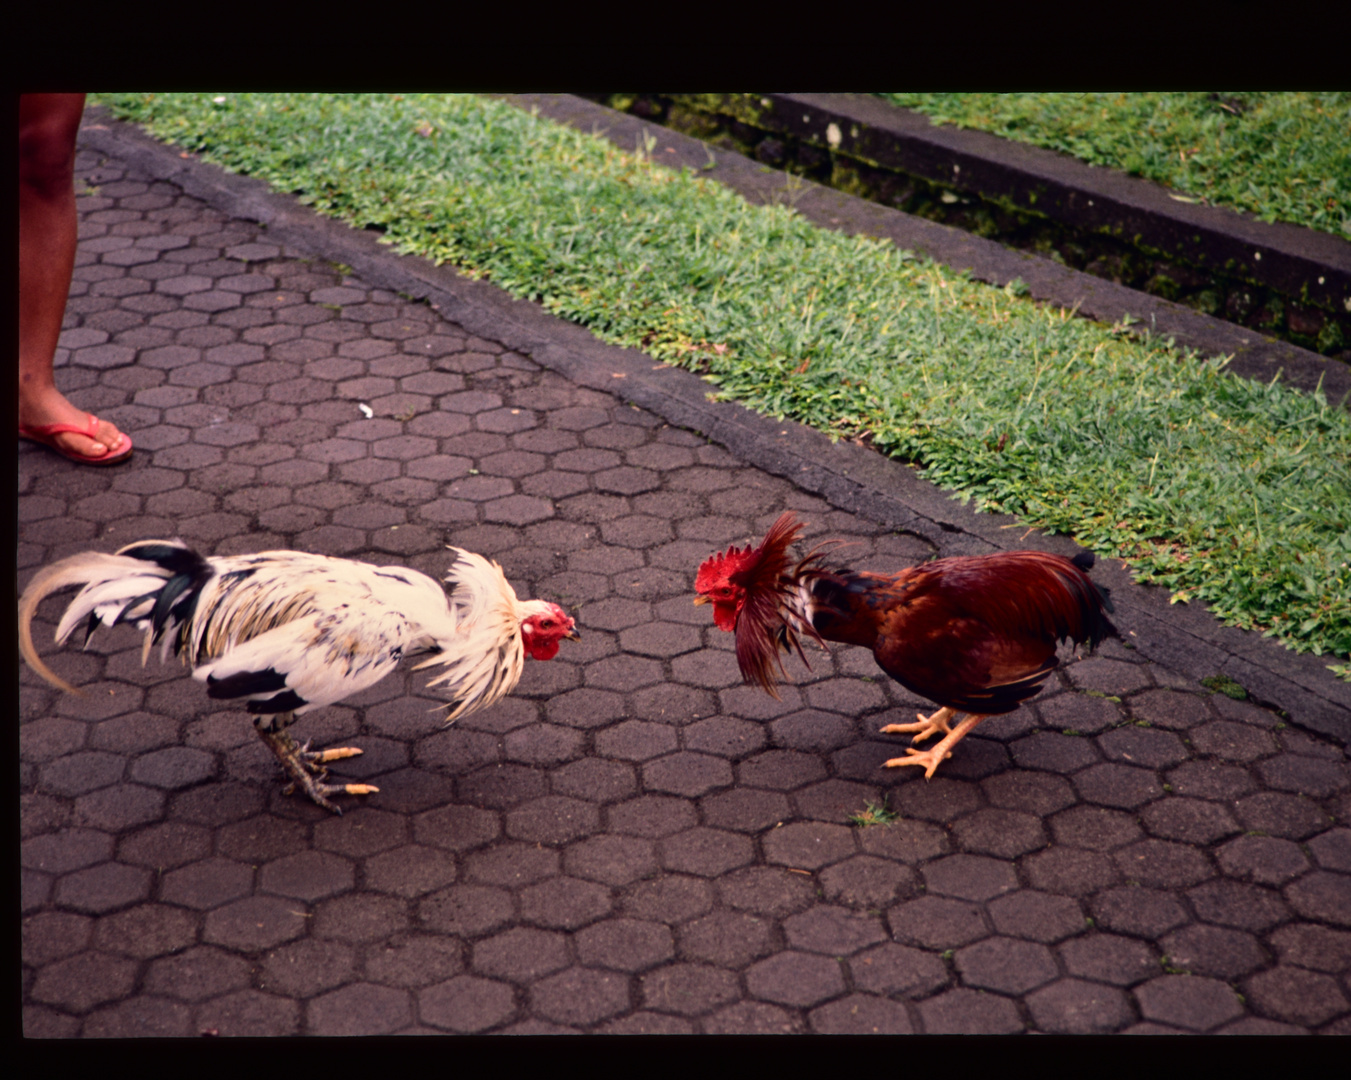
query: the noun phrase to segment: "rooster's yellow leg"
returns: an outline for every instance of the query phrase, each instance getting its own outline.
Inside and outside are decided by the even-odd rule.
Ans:
[[[927,717],[917,713],[918,724],[889,724],[880,729],[880,733],[897,734],[915,733],[912,739],[912,744],[919,743],[936,734],[948,735],[952,730],[948,722],[958,713],[949,707],[942,707]]]
[[[378,787],[366,784],[331,784],[324,782],[329,772],[321,763],[361,754],[360,749],[342,748],[326,751],[310,751],[308,741],[303,747],[296,744],[285,728],[292,718],[289,714],[279,714],[266,720],[261,717],[255,721],[255,727],[260,737],[278,759],[292,780],[285,793],[298,786],[318,805],[340,815],[342,811],[326,797],[332,794],[362,795],[378,792]]]
[[[926,779],[931,777],[941,761],[951,756],[951,749],[980,722],[987,717],[980,715],[968,715],[940,742],[928,750],[920,751],[911,747],[907,749],[908,757],[890,759],[883,764],[887,767],[894,767],[910,765],[924,765]]]

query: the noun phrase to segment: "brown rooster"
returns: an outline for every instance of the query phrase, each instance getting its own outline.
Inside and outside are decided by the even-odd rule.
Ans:
[[[913,733],[912,744],[940,733],[945,737],[928,751],[907,748],[908,757],[888,759],[886,766],[922,765],[928,778],[957,743],[987,716],[1009,713],[1037,693],[1057,663],[1056,644],[1065,639],[1094,646],[1117,631],[1104,613],[1113,610],[1108,594],[1086,575],[1094,557],[1085,551],[1071,560],[1033,550],[939,559],[888,575],[824,567],[824,550],[818,547],[789,570],[788,548],[805,527],[788,511],[773,525],[760,545],[713,555],[700,566],[696,579],[697,604],[712,602],[716,626],[736,634],[736,654],[743,676],[774,695],[777,677],[784,674],[780,653],[800,649],[801,636],[858,645],[871,649],[880,668],[908,689],[939,704],[940,709],[915,724],[887,724],[882,733]],[[954,727],[949,721],[966,713]]]
[[[85,644],[98,625],[130,622],[145,633],[142,663],[155,642],[190,664],[211,698],[244,700],[259,735],[293,779],[317,804],[340,813],[327,794],[368,794],[379,789],[365,784],[326,784],[326,762],[362,753],[351,747],[317,752],[296,744],[286,729],[298,715],[356,694],[390,674],[404,656],[431,653],[417,668],[444,667],[428,685],[444,684],[453,705],[448,721],[496,702],[512,690],[521,677],[525,656],[544,661],[555,657],[561,640],[578,640],[573,620],[552,602],[519,600],[497,564],[458,547],[446,580],[450,591],[417,570],[292,551],[205,558],[178,541],[148,540],[126,546],[113,555],[87,551],[40,570],[19,600],[20,651],[30,666],[52,685],[79,694],[44,664],[32,642],[31,622],[39,602],[62,587],[83,584],[59,623],[55,638],[59,645],[86,619]]]

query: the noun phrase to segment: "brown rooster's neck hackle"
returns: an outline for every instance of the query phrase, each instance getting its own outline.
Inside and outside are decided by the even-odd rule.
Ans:
[[[793,650],[807,663],[800,642],[800,633],[820,640],[810,622],[795,615],[796,576],[807,567],[816,565],[823,551],[817,549],[800,562],[791,576],[788,550],[806,527],[790,510],[779,517],[758,546],[733,547],[704,561],[696,578],[696,590],[709,596],[722,586],[730,586],[736,598],[735,625],[724,629],[734,629],[738,664],[744,678],[777,697],[776,682],[786,676],[780,652]]]

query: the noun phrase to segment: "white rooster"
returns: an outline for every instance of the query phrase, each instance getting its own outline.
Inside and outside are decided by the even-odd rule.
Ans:
[[[316,752],[297,744],[285,730],[299,714],[342,700],[380,681],[406,656],[431,652],[415,669],[438,666],[445,668],[428,686],[444,684],[452,700],[448,721],[496,702],[513,689],[521,677],[525,654],[542,661],[555,657],[561,640],[580,640],[572,618],[556,605],[542,600],[520,602],[497,563],[458,547],[447,578],[449,593],[423,572],[293,551],[277,551],[222,557],[202,557],[180,541],[147,540],[125,546],[113,555],[87,551],[40,570],[19,601],[20,652],[32,668],[55,687],[81,694],[46,667],[32,643],[31,620],[42,599],[65,586],[84,584],[60,620],[54,640],[61,645],[86,617],[85,644],[97,626],[129,622],[145,633],[142,664],[154,643],[181,656],[214,699],[245,699],[258,733],[296,783],[320,806],[341,813],[325,796],[336,793],[365,794],[379,790],[368,784],[327,784],[325,762],[362,753],[353,747]]]

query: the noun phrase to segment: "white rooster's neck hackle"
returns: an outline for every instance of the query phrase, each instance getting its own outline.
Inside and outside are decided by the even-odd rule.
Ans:
[[[446,576],[448,602],[455,627],[453,635],[435,642],[439,652],[415,666],[415,670],[438,665],[446,669],[427,684],[429,688],[445,683],[454,689],[456,699],[447,717],[447,723],[468,712],[491,705],[511,691],[519,680],[525,664],[521,622],[532,614],[548,610],[543,601],[520,602],[498,563],[476,553],[450,546],[457,556]]]

